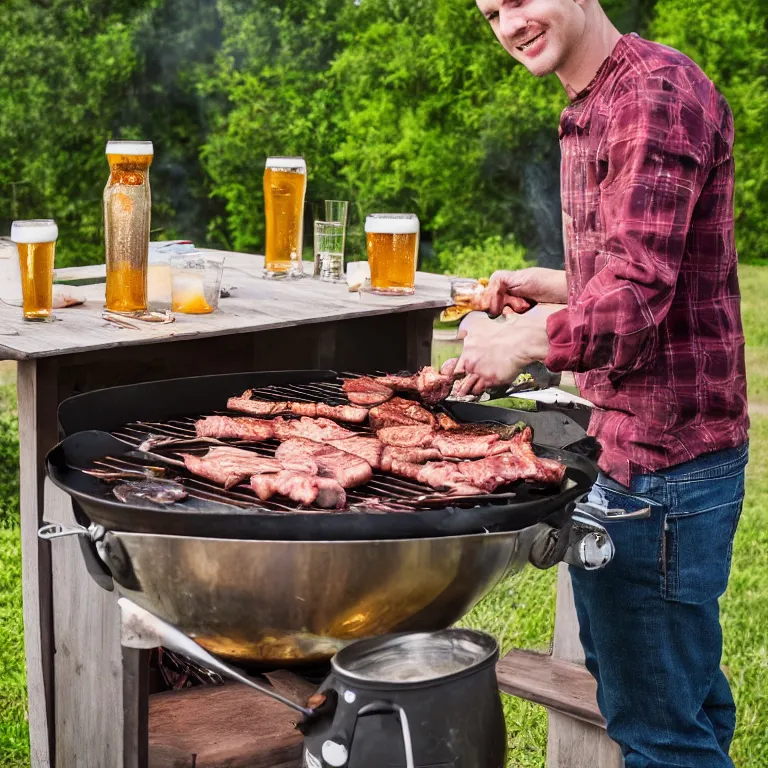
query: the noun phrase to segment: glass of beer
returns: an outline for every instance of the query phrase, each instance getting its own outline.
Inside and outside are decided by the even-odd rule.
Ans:
[[[151,193],[149,179],[149,169],[153,159],[153,143],[148,141],[109,141],[106,148],[107,159],[110,167],[110,175],[104,191],[103,202],[106,254],[106,309],[112,312],[124,314],[140,313],[147,309],[147,281],[151,207]]]
[[[304,205],[307,186],[307,170],[305,160],[300,157],[268,157],[264,177],[264,188],[266,231],[265,276],[270,279],[303,277],[302,255],[303,237],[303,219]]]
[[[17,244],[21,277],[24,319],[31,321],[49,321],[53,319],[52,310],[53,276],[56,241],[58,237],[58,228],[53,220],[14,221],[11,230],[11,240]]]
[[[419,220],[415,214],[372,214],[367,217],[365,227],[368,257],[371,274],[371,291],[376,294],[393,295],[410,295],[414,293],[420,229]]]

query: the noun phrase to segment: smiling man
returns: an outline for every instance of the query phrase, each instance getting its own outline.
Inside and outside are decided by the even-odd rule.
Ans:
[[[523,296],[538,304],[511,322],[499,323],[483,318],[469,325],[457,371],[465,373],[461,394],[512,381],[526,364],[540,359],[553,371],[575,371],[582,394],[596,404],[589,430],[602,443],[601,472],[590,499],[605,506],[633,511],[650,507],[648,520],[607,523],[618,553],[606,570],[571,573],[587,666],[598,681],[598,700],[612,738],[622,747],[627,768],[727,768],[733,765],[728,753],[735,726],[735,708],[729,685],[720,668],[722,645],[718,600],[727,587],[733,539],[743,500],[748,428],[744,350],[733,226],[733,117],[725,100],[695,63],[677,51],[616,30],[596,0],[478,0],[478,6],[505,49],[535,76],[557,75],[571,100],[560,121],[561,179],[566,271],[531,269],[494,274],[486,294],[486,310],[497,316]]]

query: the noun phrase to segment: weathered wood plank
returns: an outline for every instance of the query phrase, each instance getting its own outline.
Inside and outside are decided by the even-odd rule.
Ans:
[[[300,768],[302,761],[302,736],[295,728],[296,713],[279,703],[243,685],[233,684],[220,687],[202,687],[173,692],[155,694],[150,697],[149,736],[149,768]]]
[[[55,680],[55,704],[56,766],[86,768],[123,767],[124,763],[124,678],[131,681],[140,679],[139,654],[124,654],[120,642],[120,614],[117,604],[117,593],[102,590],[88,574],[77,537],[52,542],[54,629],[56,649]],[[71,498],[46,479],[45,496],[46,521],[75,524]],[[129,745],[129,754],[137,750]]]
[[[56,417],[56,361],[26,361],[19,364],[17,374],[20,451],[20,512],[24,633],[27,679],[31,758],[33,768],[50,768],[52,759],[54,730],[53,669],[54,654],[53,635],[52,582],[49,544],[38,539],[37,532],[43,520],[45,474],[43,464],[45,453],[57,440]]]
[[[623,760],[620,749],[608,736],[604,729],[581,722],[566,714],[550,711],[549,716],[547,768],[622,768]],[[567,565],[561,563],[559,567],[553,658],[576,664],[584,664],[584,654],[579,638],[579,627],[574,602],[570,576]]]
[[[500,689],[504,692],[541,705],[599,727],[604,727],[604,720],[597,706],[595,681],[583,666],[555,658],[549,655],[520,650],[514,650],[497,664],[497,676]]]
[[[57,322],[41,324],[24,323],[19,308],[0,304],[0,359],[26,359],[59,355],[79,351],[161,343],[165,341],[220,336],[377,315],[388,315],[443,307],[450,304],[450,278],[418,272],[416,295],[409,297],[389,297],[349,292],[346,285],[321,282],[311,278],[295,281],[267,281],[259,276],[264,258],[245,254],[226,253],[225,284],[233,288],[232,297],[221,300],[219,311],[207,316],[176,315],[176,322],[171,324],[141,324],[141,330],[127,330],[103,321],[104,284],[81,286],[87,300],[85,305],[56,311]],[[76,274],[76,270],[66,270],[67,275]]]

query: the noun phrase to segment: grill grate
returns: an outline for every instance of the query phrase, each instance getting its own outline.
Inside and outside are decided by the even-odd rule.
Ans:
[[[245,415],[223,409],[196,416],[155,422],[135,420],[112,432],[114,436],[138,449],[146,440],[152,440],[151,446],[145,452],[149,459],[128,455],[117,458],[110,457],[94,462],[94,468],[101,470],[134,471],[144,472],[146,467],[159,464],[172,470],[172,474],[182,483],[192,499],[217,502],[240,508],[279,513],[302,511],[328,513],[328,510],[297,505],[289,500],[281,501],[272,499],[262,502],[246,484],[226,490],[189,472],[178,453],[203,454],[214,445],[229,445],[253,452],[260,456],[273,458],[279,442],[275,440],[253,442],[230,438],[197,438],[194,421],[209,415]],[[374,476],[365,486],[346,490],[349,511],[373,513],[410,512],[444,505],[448,500],[452,506],[467,508],[529,500],[557,494],[560,489],[529,483],[517,483],[507,487],[504,492],[470,497],[448,496],[422,484],[381,471],[374,471]],[[345,372],[338,381],[296,385],[273,385],[253,389],[253,399],[270,401],[323,402],[333,405],[348,405],[349,401],[341,387],[344,378],[351,378],[359,375]],[[375,435],[369,427],[344,423],[343,427],[362,435]]]

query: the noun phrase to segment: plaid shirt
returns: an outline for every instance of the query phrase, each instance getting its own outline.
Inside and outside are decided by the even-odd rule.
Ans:
[[[733,120],[728,104],[693,61],[670,48],[631,35],[623,36],[590,85],[562,113],[560,128],[562,157],[561,182],[569,307],[548,318],[550,353],[545,363],[552,371],[575,370],[580,391],[596,405],[589,430],[604,446],[600,469],[627,487],[633,473],[649,473],[691,460],[702,454],[746,443],[748,426],[744,348],[733,221]]]

